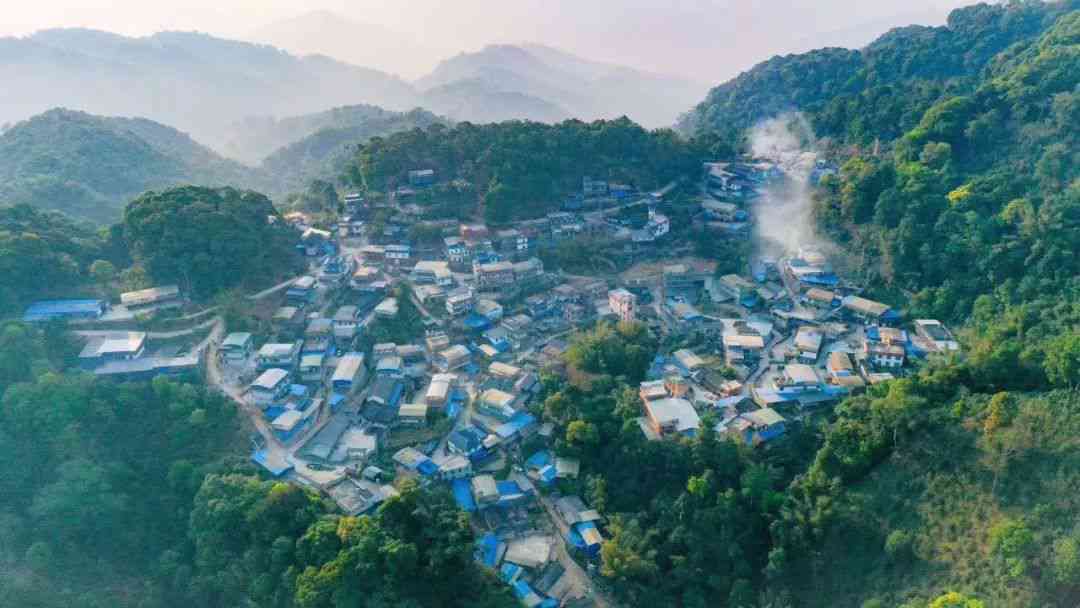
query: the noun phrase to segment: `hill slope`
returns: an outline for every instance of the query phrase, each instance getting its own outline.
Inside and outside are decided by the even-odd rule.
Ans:
[[[370,106],[352,106],[333,109],[327,112],[277,121],[263,134],[272,139],[292,141],[278,148],[264,158],[260,166],[268,181],[270,190],[276,193],[296,193],[311,179],[334,179],[343,173],[353,152],[352,147],[362,144],[373,137],[419,128],[423,129],[435,124],[445,124],[444,120],[426,111],[418,109],[403,113],[391,112]],[[309,135],[293,140],[291,137],[310,130]]]
[[[320,111],[331,106],[366,102],[393,109],[406,109],[415,106],[416,93],[408,83],[379,71],[345,64],[322,56],[297,57],[268,46],[221,39],[197,33],[165,32],[142,38],[131,38],[93,30],[68,29],[42,31],[26,38],[0,38],[0,75],[5,83],[5,93],[0,93],[0,122],[20,120],[59,105],[98,114],[141,116],[174,126],[215,147],[223,145],[222,135],[230,124],[252,114],[291,115]]]
[[[982,4],[953,11],[944,27],[912,26],[894,29],[861,50],[829,48],[798,55],[776,56],[710,91],[707,98],[680,120],[680,129],[686,133],[712,133],[729,140],[736,139],[742,130],[760,120],[791,109],[806,113],[818,135],[866,144],[878,139],[894,139],[915,125],[929,106],[944,96],[970,91],[993,58],[1013,44],[1033,40],[1060,14],[1076,4],[1067,1],[1053,4],[1019,3],[1007,8]]]
[[[846,400],[821,430],[823,441],[810,467],[788,487],[784,507],[770,527],[773,544],[765,574],[772,605],[921,607],[947,590],[960,592],[994,607],[1074,607],[1080,594],[1080,553],[1075,498],[1077,380],[1080,374],[1080,250],[1080,22],[1080,2],[984,4],[953,12],[946,28],[905,28],[893,31],[859,52],[829,49],[770,61],[716,89],[683,126],[737,142],[758,119],[799,108],[819,132],[844,145],[832,149],[843,164],[838,176],[824,178],[815,198],[814,216],[822,232],[864,261],[869,290],[915,318],[940,318],[961,329],[964,356],[934,361],[917,373]]]
[[[259,172],[219,156],[181,132],[149,120],[136,118],[106,118],[69,110],[55,109],[15,125],[0,135],[0,203],[5,205],[28,204],[36,207],[63,211],[74,216],[101,222],[116,220],[125,202],[146,190],[187,183],[252,187],[263,184]]]

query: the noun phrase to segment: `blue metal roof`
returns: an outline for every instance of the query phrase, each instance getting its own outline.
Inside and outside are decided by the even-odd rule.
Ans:
[[[498,547],[499,543],[498,539],[494,533],[488,532],[482,536],[478,543],[480,551],[480,560],[482,564],[490,568],[495,568],[498,558]],[[461,482],[466,480],[457,480]],[[467,480],[465,485],[468,486]]]
[[[464,512],[473,512],[477,509],[471,491],[470,483],[468,479],[457,479],[452,482],[451,487],[454,498],[458,505]]]
[[[268,458],[269,454],[265,448],[254,451],[252,455],[252,460],[267,470],[273,477],[281,477],[293,469],[293,466],[285,462],[277,463],[271,463]]]
[[[34,321],[71,316],[79,317],[100,316],[107,307],[107,303],[102,300],[92,299],[71,299],[67,300],[50,300],[34,302],[26,309],[23,319],[27,321]]]
[[[424,460],[418,464],[416,468],[421,474],[425,476],[429,476],[433,475],[439,471],[438,467],[433,461],[429,460]]]

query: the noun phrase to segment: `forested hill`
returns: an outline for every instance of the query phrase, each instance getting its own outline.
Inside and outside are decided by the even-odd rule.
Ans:
[[[758,119],[792,109],[801,110],[818,132],[842,144],[881,144],[833,147],[842,166],[838,176],[824,178],[815,199],[815,216],[822,232],[860,260],[866,283],[877,296],[904,308],[910,318],[941,318],[961,329],[964,356],[932,363],[913,376],[876,387],[841,404],[822,432],[812,464],[785,489],[784,503],[770,525],[771,538],[761,606],[923,607],[947,590],[982,600],[940,599],[930,606],[1073,607],[1080,596],[1080,505],[1077,501],[1080,345],[1080,3],[1021,2],[956,10],[945,28],[906,28],[892,32],[861,52],[830,50],[774,60],[717,89],[686,123],[735,142]]]
[[[968,93],[976,88],[995,57],[1013,45],[1030,43],[1063,14],[1080,6],[1076,0],[1056,2],[1014,2],[992,5],[980,4],[952,11],[945,27],[913,26],[892,30],[862,50],[830,48],[797,55],[777,56],[713,89],[705,99],[681,119],[679,127],[683,133],[714,134],[727,141],[737,141],[746,126],[784,111],[799,110],[809,118],[817,134],[866,145],[877,139],[892,140],[915,126],[929,105],[947,96]]]
[[[272,121],[263,128],[252,126],[255,137],[266,140],[258,146],[265,152],[272,150],[262,161],[260,167],[265,174],[271,193],[297,193],[312,179],[334,179],[346,169],[354,148],[374,136],[384,136],[397,132],[447,123],[444,119],[419,108],[403,113],[386,111],[373,106],[348,106],[317,114]]]
[[[408,170],[421,168],[434,169],[440,181],[464,180],[474,185],[487,220],[496,223],[539,216],[558,209],[569,194],[580,192],[584,176],[627,184],[646,190],[661,187],[672,180],[699,173],[701,155],[696,142],[683,140],[670,130],[649,131],[625,118],[609,121],[584,122],[571,120],[554,125],[518,121],[481,125],[462,123],[451,128],[440,125],[374,138],[359,148],[346,176],[355,187],[378,194],[406,183]]]
[[[69,110],[55,109],[15,125],[0,135],[0,205],[27,204],[45,209],[59,210],[76,217],[104,223],[117,220],[125,203],[144,191],[188,183],[253,187],[262,185],[261,175],[257,171],[221,157],[177,130],[146,119],[101,117]]]
[[[407,112],[395,112],[371,105],[360,104],[332,108],[321,112],[278,118],[271,116],[252,116],[237,122],[229,128],[229,139],[224,148],[229,155],[253,163],[261,161],[277,151],[324,131],[354,134],[356,142],[373,136],[416,127],[424,127],[443,120],[426,110],[417,108]],[[328,140],[324,134],[316,138],[321,142]]]

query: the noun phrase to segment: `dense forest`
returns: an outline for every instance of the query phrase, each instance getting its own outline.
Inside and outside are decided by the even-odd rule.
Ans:
[[[123,234],[133,257],[156,284],[177,283],[181,288],[197,297],[206,298],[227,289],[265,285],[269,279],[284,279],[300,273],[306,267],[294,246],[296,242],[295,230],[281,220],[269,199],[258,193],[227,188],[213,189],[190,186],[159,192],[148,192],[131,202],[124,211]]]
[[[262,183],[256,171],[237,162],[224,159],[180,132],[150,120],[102,117],[57,108],[16,124],[0,134],[0,199],[5,205],[26,204],[63,212],[76,217],[103,223],[115,221],[128,200],[147,190],[191,183],[211,186],[236,185],[254,186]]]
[[[1059,2],[1021,1],[993,5],[979,4],[952,11],[945,27],[912,26],[893,30],[861,50],[829,48],[798,55],[776,56],[712,90],[704,101],[680,119],[679,129],[686,134],[709,134],[729,145],[740,140],[747,126],[786,111],[797,110],[808,116],[817,135],[867,147],[877,140],[893,140],[914,127],[931,104],[950,96],[967,94],[976,89],[989,65],[1014,44],[1030,44],[1059,16],[1080,7],[1076,0],[1063,0]]]
[[[151,382],[115,384],[72,373],[59,375],[74,354],[61,326],[36,330],[12,322],[0,328],[0,444],[7,465],[0,477],[0,565],[0,605],[20,608],[237,606],[255,602],[265,605],[316,608],[351,605],[376,607],[417,606],[502,608],[515,605],[507,589],[473,562],[473,533],[448,494],[424,492],[406,485],[372,517],[342,517],[333,505],[297,486],[260,480],[251,466],[236,456],[246,444],[233,403],[198,384],[161,378]],[[424,585],[411,584],[422,575]]]
[[[684,123],[702,137],[688,142],[667,131],[649,132],[627,122],[433,126],[370,139],[349,163],[348,178],[355,186],[381,192],[404,183],[408,169],[431,168],[442,178],[470,181],[485,216],[494,223],[542,213],[579,188],[584,175],[651,188],[696,171],[707,141],[734,148],[757,118],[796,109],[830,140],[843,168],[815,189],[815,218],[822,233],[866,263],[860,269],[871,293],[902,308],[910,318],[939,317],[958,329],[965,353],[932,360],[912,374],[845,400],[833,411],[790,426],[785,437],[760,450],[718,438],[708,413],[696,438],[647,442],[639,429],[640,399],[634,391],[661,345],[641,324],[602,324],[574,336],[565,357],[567,375],[545,375],[534,412],[555,425],[555,452],[581,459],[580,479],[558,481],[563,492],[578,493],[606,518],[597,585],[623,605],[752,608],[978,608],[1075,607],[1080,600],[1080,291],[1077,243],[1080,213],[1080,10],[1069,0],[976,6],[954,12],[946,27],[897,29],[861,51],[828,50],[772,60],[719,88]],[[514,606],[507,589],[474,562],[472,529],[445,492],[407,485],[372,516],[348,517],[303,488],[262,480],[237,455],[249,446],[234,407],[190,378],[113,385],[70,370],[77,349],[63,325],[0,324],[0,449],[7,459],[0,486],[0,606],[157,608],[262,605],[286,608]],[[225,290],[266,285],[298,267],[294,245],[267,198],[242,190],[185,187],[143,194],[128,206],[121,223],[101,231],[51,212],[22,206],[0,209],[0,274],[0,310],[9,313],[30,297],[93,291],[100,280],[178,282],[204,299]],[[384,339],[417,337],[416,310],[405,300],[400,317],[375,327]],[[329,193],[325,182],[309,188],[312,198]],[[723,251],[719,244],[699,243],[699,251]]]
[[[382,192],[407,183],[407,172],[414,169],[433,169],[441,181],[462,179],[476,186],[485,218],[494,224],[537,216],[558,209],[567,196],[581,191],[583,177],[588,176],[647,189],[662,187],[672,180],[697,174],[701,157],[695,143],[683,141],[672,131],[648,131],[624,118],[618,120],[587,123],[572,120],[553,125],[517,121],[480,125],[465,123],[450,127],[440,125],[374,138],[359,148],[355,160],[348,168],[347,178],[354,186],[367,191]]]
[[[750,112],[741,100],[758,99],[765,112],[798,109],[843,152],[841,174],[824,180],[814,203],[819,227],[843,248],[865,261],[864,278],[881,297],[903,306],[911,317],[937,317],[962,326],[967,357],[931,365],[916,376],[846,401],[819,432],[822,443],[806,470],[794,478],[770,527],[771,541],[761,600],[765,605],[921,606],[950,589],[997,606],[1073,606],[1080,592],[1080,558],[1075,483],[1077,400],[1075,389],[1080,366],[1076,236],[1080,227],[1080,96],[1080,14],[1075,3],[1025,2],[994,6],[981,5],[953,12],[946,29],[907,28],[890,33],[860,53],[826,51],[771,61],[738,80],[716,90],[704,110],[723,123],[723,98]],[[844,70],[818,63],[829,54],[859,66],[856,79],[832,80]],[[781,93],[777,74],[800,74],[799,85]]]

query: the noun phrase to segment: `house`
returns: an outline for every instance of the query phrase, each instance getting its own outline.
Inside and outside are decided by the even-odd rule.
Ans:
[[[489,344],[499,353],[504,353],[509,351],[512,347],[509,332],[505,327],[499,326],[483,332],[483,338]]]
[[[399,406],[398,415],[398,423],[403,425],[414,426],[421,426],[427,423],[428,404],[422,403],[415,403],[413,404],[403,404]]]
[[[437,466],[427,456],[415,448],[411,447],[406,447],[395,452],[392,458],[396,464],[409,471],[418,472],[427,476],[434,475],[437,471]]]
[[[538,258],[533,257],[523,261],[519,262],[513,264],[513,269],[514,279],[518,282],[526,282],[539,277],[543,274],[544,270],[542,261]]]
[[[473,307],[473,296],[471,291],[467,289],[460,289],[449,293],[446,298],[446,309],[448,314],[453,317],[464,315],[472,311]]]
[[[834,351],[829,354],[827,361],[826,368],[829,375],[829,383],[853,390],[865,387],[865,381],[856,373],[854,365],[848,353],[838,351]]]
[[[106,300],[86,299],[71,299],[67,300],[50,300],[34,302],[24,311],[23,320],[27,322],[42,322],[57,319],[72,321],[83,320],[93,320],[101,318],[109,309],[109,304]]]
[[[478,456],[486,453],[483,444],[486,434],[474,425],[468,425],[452,432],[447,438],[447,449],[452,453],[464,455],[472,459]]]
[[[412,278],[414,282],[425,284],[434,284],[443,287],[448,287],[453,285],[454,281],[448,262],[442,261],[421,261],[416,263],[412,271]]]
[[[793,391],[816,390],[820,387],[820,381],[815,371],[811,366],[803,364],[789,364],[784,369],[783,373],[777,380],[778,388],[788,391]]]
[[[181,295],[179,287],[175,285],[170,285],[127,292],[120,294],[120,300],[121,304],[130,309],[151,306],[176,305],[180,303]]]
[[[428,352],[434,354],[443,350],[450,346],[450,340],[447,334],[441,331],[435,331],[433,332],[429,332],[425,339],[425,344]]]
[[[672,375],[664,379],[664,386],[666,391],[669,396],[677,398],[686,398],[690,389],[689,383],[685,379],[680,376]]]
[[[481,394],[476,404],[476,408],[478,412],[484,415],[492,417],[503,422],[507,421],[513,416],[516,411],[513,406],[517,398],[513,395],[497,389],[488,389]]]
[[[741,212],[738,206],[734,203],[718,201],[713,199],[706,199],[700,204],[705,215],[709,220],[729,223],[739,221],[745,221],[745,212]]]
[[[256,354],[257,367],[261,370],[271,368],[292,369],[298,362],[301,350],[301,342],[291,342],[289,343],[265,343]]]
[[[377,317],[384,318],[393,318],[397,316],[399,311],[399,305],[396,297],[388,297],[383,300],[375,307],[374,312]]]
[[[462,238],[458,237],[446,237],[444,241],[445,250],[450,266],[456,269],[464,269],[468,267],[472,259],[472,250]]]
[[[635,321],[636,317],[637,297],[626,289],[620,288],[608,291],[608,305],[612,313],[616,316],[623,322],[631,322]]]
[[[248,390],[249,397],[255,404],[268,405],[285,396],[289,389],[288,372],[279,368],[273,368],[265,371],[257,377]]]
[[[354,271],[350,283],[351,287],[358,290],[362,290],[370,288],[373,283],[379,280],[380,276],[380,271],[373,266],[367,265],[358,265]]]
[[[500,496],[496,482],[493,476],[485,474],[473,477],[471,481],[471,486],[473,497],[477,505],[481,508],[498,502]]]
[[[400,356],[394,355],[379,358],[376,363],[376,376],[385,377],[401,378],[404,374],[404,361]]]
[[[700,427],[700,418],[690,402],[686,399],[667,397],[662,399],[646,400],[644,406],[647,423],[657,435],[662,436],[673,433],[684,435],[694,435]]]
[[[239,361],[247,359],[250,355],[253,347],[253,335],[250,333],[235,332],[227,335],[220,345],[219,352],[221,352],[224,359],[231,361]]]
[[[332,319],[333,333],[336,339],[348,341],[354,337],[359,327],[360,321],[360,314],[357,306],[353,305],[347,305],[339,308]]]
[[[111,332],[105,336],[95,337],[90,339],[79,354],[80,365],[87,369],[92,369],[105,362],[126,361],[137,359],[144,354],[147,336],[145,332]]]
[[[522,372],[521,368],[508,364],[496,361],[489,365],[488,370],[492,377],[508,380],[516,379]]]
[[[434,461],[438,468],[437,477],[441,480],[446,481],[450,481],[469,478],[473,473],[472,462],[465,456],[458,454],[447,454]]]
[[[920,319],[915,321],[915,328],[917,336],[925,343],[930,345],[930,350],[937,352],[954,352],[959,350],[959,344],[948,329],[939,321],[927,319]]]
[[[436,407],[442,407],[446,405],[450,393],[456,380],[456,376],[452,374],[434,374],[425,394],[425,401],[429,406]]]
[[[680,367],[690,373],[692,373],[704,367],[705,363],[701,357],[687,349],[682,349],[674,352],[672,356]]]
[[[900,317],[899,313],[885,304],[867,299],[857,296],[852,295],[842,298],[842,304],[843,308],[855,316],[871,322],[884,323],[888,323],[898,321]]]
[[[597,510],[589,508],[579,496],[572,495],[570,496],[563,496],[555,501],[555,509],[560,518],[569,526],[585,522],[594,522],[603,520],[603,518]]]
[[[324,340],[328,341],[334,336],[334,329],[333,320],[320,317],[310,320],[305,330],[304,335],[306,341],[311,342]]]
[[[360,250],[360,257],[366,265],[377,266],[386,260],[386,250],[384,246],[376,245],[365,245]]]
[[[302,306],[311,302],[314,298],[316,291],[316,279],[311,276],[302,276],[295,280],[286,292],[286,300],[291,303],[297,304]]]
[[[474,263],[473,274],[478,286],[482,289],[491,289],[513,284],[514,280],[514,269],[513,264],[506,262],[493,262],[491,263]]]
[[[437,368],[444,372],[452,371],[463,367],[469,363],[471,359],[471,354],[466,346],[460,345],[456,345],[440,352],[436,355],[434,363]]]
[[[504,311],[503,307],[496,302],[489,299],[478,299],[473,306],[473,312],[482,316],[492,323],[497,323],[502,319]]]
[[[417,170],[410,170],[407,175],[410,186],[419,187],[429,186],[435,183],[435,171],[431,169],[419,169]]]
[[[341,357],[331,379],[331,385],[334,391],[340,394],[347,394],[353,390],[364,381],[365,369],[365,359],[362,353],[350,352]]]
[[[653,381],[642,382],[639,386],[639,395],[642,400],[646,402],[661,399],[668,397],[667,387],[664,380],[657,380]]]
[[[864,354],[866,358],[874,367],[882,369],[896,369],[900,368],[904,365],[905,357],[905,351],[904,347],[898,344],[889,344],[882,342],[877,342],[866,340],[864,343]]]
[[[387,407],[392,409],[396,409],[400,403],[405,387],[401,380],[388,377],[380,377],[375,379],[365,401],[370,404],[382,407]]]
[[[764,339],[761,335],[739,334],[725,334],[722,339],[725,351],[725,362],[729,365],[739,365],[758,360],[764,350],[765,344]]]
[[[733,423],[728,426],[728,431],[735,431],[740,439],[748,445],[759,445],[786,433],[786,420],[778,413],[774,409],[766,407],[738,415]]]
[[[281,306],[274,313],[271,320],[272,324],[280,330],[289,327],[296,327],[300,325],[303,319],[302,311],[299,307],[293,306]]]
[[[587,176],[583,178],[582,194],[587,198],[600,197],[607,196],[609,189],[608,181],[599,180],[595,180]]]
[[[835,292],[815,287],[808,290],[805,294],[806,301],[816,306],[832,308],[840,304],[840,299]]]
[[[326,357],[325,353],[311,353],[301,355],[298,367],[298,371],[301,379],[306,382],[322,382],[324,373],[324,366]]]
[[[800,362],[812,364],[816,362],[819,354],[823,339],[823,335],[820,329],[812,326],[808,326],[804,325],[799,327],[794,338],[794,343],[798,356]]]
[[[412,256],[412,249],[410,245],[404,244],[391,244],[384,247],[384,257],[387,262],[400,265],[408,261]]]

